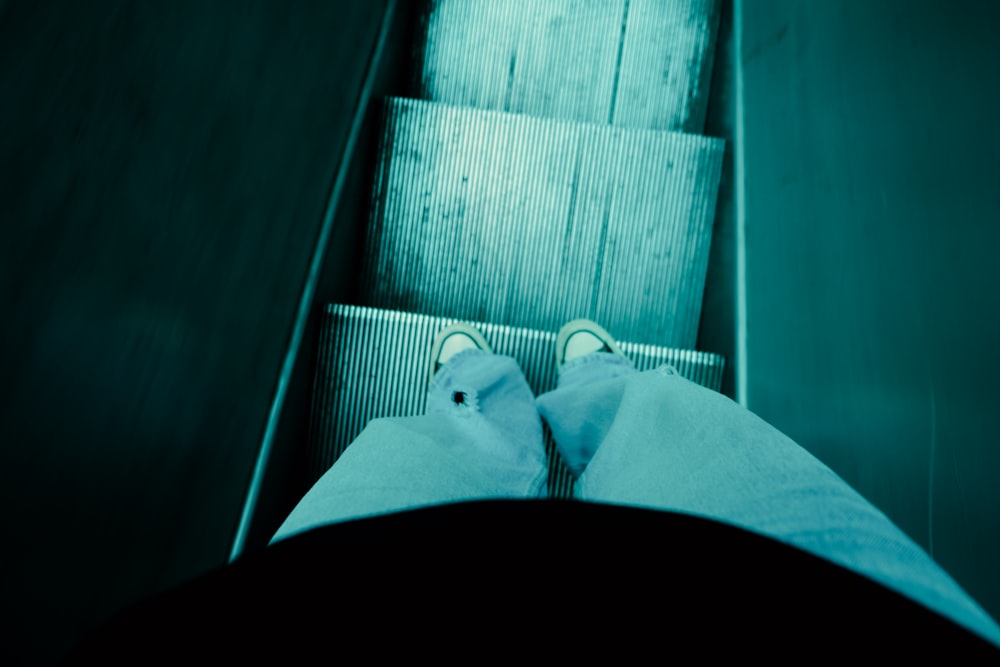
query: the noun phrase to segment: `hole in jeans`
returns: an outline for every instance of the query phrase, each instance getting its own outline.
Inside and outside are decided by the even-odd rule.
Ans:
[[[457,405],[462,405],[466,404],[466,393],[459,391],[453,392],[452,401]]]

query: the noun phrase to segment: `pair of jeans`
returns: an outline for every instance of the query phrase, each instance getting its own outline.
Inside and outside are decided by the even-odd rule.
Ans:
[[[560,369],[557,389],[535,398],[514,358],[468,349],[454,356],[435,376],[429,387],[427,409],[424,416],[373,420],[303,498],[276,533],[274,541],[319,525],[436,504],[481,499],[546,497],[547,468],[541,419],[549,425],[560,453],[576,479],[575,496],[580,500],[682,512],[732,524],[797,547],[868,577],[927,606],[1000,646],[1000,627],[918,545],[820,461],[767,423],[722,395],[689,382],[667,366],[639,374],[626,357],[599,352],[571,360]]]

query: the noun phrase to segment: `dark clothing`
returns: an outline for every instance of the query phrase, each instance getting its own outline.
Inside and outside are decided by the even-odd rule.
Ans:
[[[1000,658],[994,646],[934,612],[862,576],[793,547],[726,524],[682,514],[595,504],[539,500],[535,501],[485,501],[439,506],[326,526],[290,538],[122,613],[80,647],[73,660],[97,664],[175,660],[276,661],[280,663],[358,661],[389,657],[439,660],[446,655],[468,662],[492,661],[498,655],[517,655],[520,663],[550,656],[561,661],[578,656],[605,660],[757,654],[810,660],[833,655],[853,658],[894,655]]]

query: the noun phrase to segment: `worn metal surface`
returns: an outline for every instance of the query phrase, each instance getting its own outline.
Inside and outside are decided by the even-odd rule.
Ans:
[[[361,303],[371,306],[550,330],[575,317],[592,317],[631,341],[686,348],[695,346],[724,144],[721,140],[677,133],[632,130],[465,109],[410,100],[387,100],[383,146],[380,154],[362,282]]]
[[[436,332],[456,320],[411,313],[336,304],[330,304],[324,311],[318,357],[310,433],[311,482],[320,477],[371,419],[424,414],[426,401],[427,375],[431,345]],[[556,369],[554,355],[556,333],[479,322],[475,323],[495,351],[517,359],[533,392],[537,395],[556,387]],[[622,349],[641,371],[663,364],[670,364],[684,377],[718,392],[721,383],[725,359],[715,354],[622,342]],[[571,477],[558,459],[551,438],[546,439],[551,464],[550,493],[556,497],[571,497]]]
[[[426,44],[421,74],[422,98],[451,104],[586,122],[607,123],[628,127],[702,132],[704,124],[720,0],[607,0],[598,2],[507,0],[468,2],[464,0],[436,0],[427,19]]]

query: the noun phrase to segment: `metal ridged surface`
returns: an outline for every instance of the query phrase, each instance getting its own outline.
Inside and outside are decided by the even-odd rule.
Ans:
[[[548,120],[393,98],[386,101],[383,144],[380,151],[360,296],[364,305],[553,331],[570,318],[589,317],[603,323],[625,340],[683,348],[695,347],[723,150],[723,141],[681,133],[635,130]]]
[[[622,47],[621,61],[612,122],[618,126],[676,130],[699,133],[704,130],[707,105],[720,11],[720,0],[629,0],[627,25]]]
[[[310,433],[311,481],[319,478],[372,419],[423,414],[426,404],[427,371],[431,346],[435,333],[455,319],[355,306],[332,304],[324,309],[313,402]],[[497,353],[510,355],[518,360],[529,384],[536,395],[554,388],[556,377],[554,352],[556,333],[484,323],[475,323]],[[724,361],[719,355],[623,342],[620,346],[640,370],[647,370],[668,362],[684,377],[716,391],[720,390]],[[550,495],[568,498],[572,496],[572,480],[555,451],[551,438],[547,436],[547,448],[550,458]]]
[[[702,132],[719,14],[719,0],[606,0],[597,2],[514,0],[435,0],[429,12],[421,80],[423,98],[455,105],[576,121],[617,124],[626,127]]]

